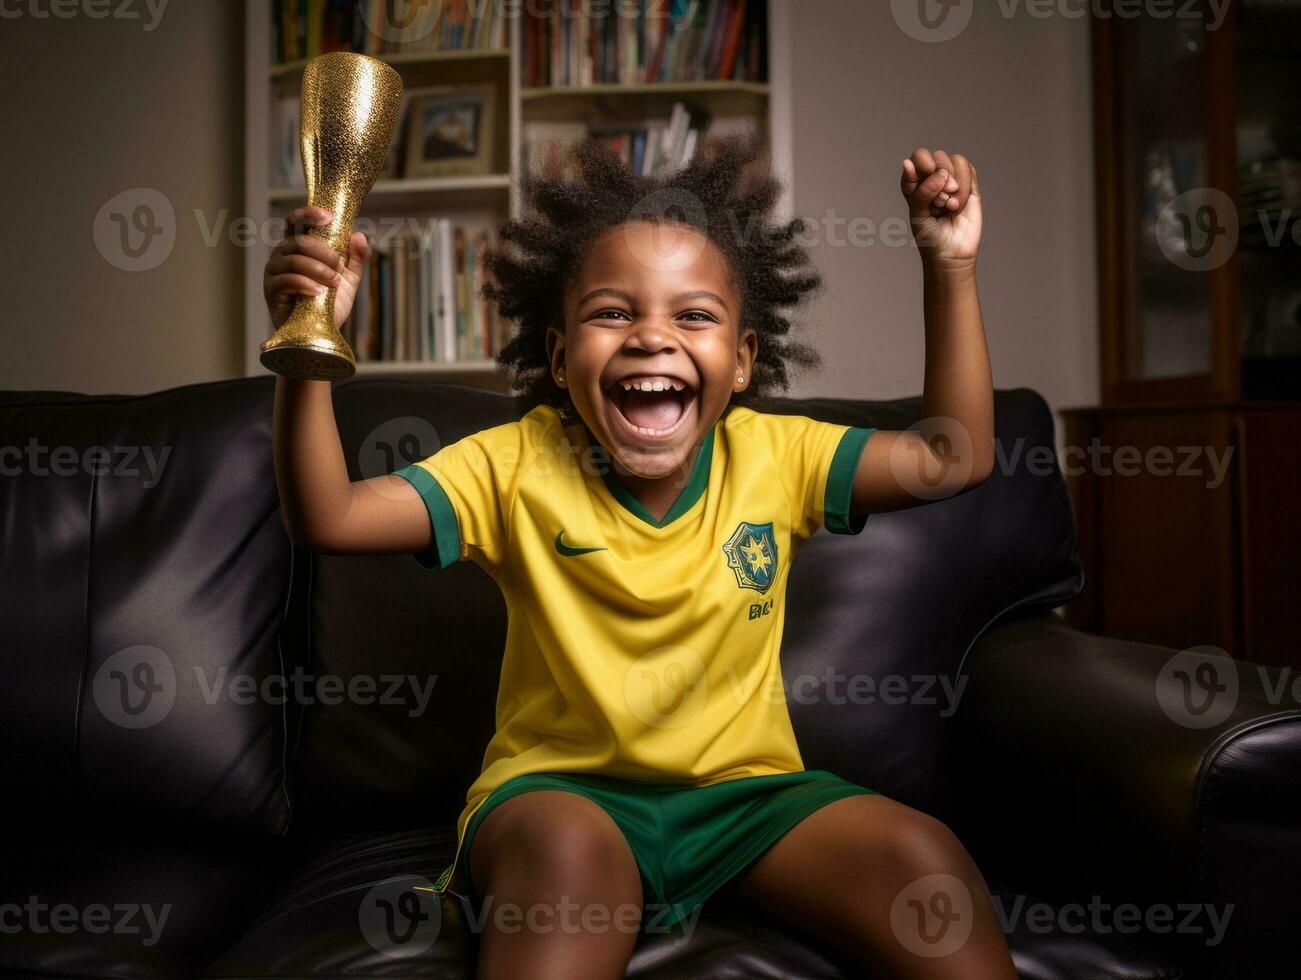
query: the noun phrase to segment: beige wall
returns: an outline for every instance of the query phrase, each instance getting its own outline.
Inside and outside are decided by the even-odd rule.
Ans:
[[[77,3],[72,18],[33,17],[52,5],[22,1],[3,5],[20,16],[0,20],[2,56],[0,171],[4,176],[3,208],[7,235],[0,314],[4,322],[0,388],[140,392],[242,373],[242,271],[240,251],[224,236],[219,246],[206,245],[203,232],[226,208],[233,218],[242,208],[242,4],[225,0],[170,0],[155,23],[145,1],[129,5],[141,19],[91,19]],[[128,272],[108,262],[97,247],[92,229],[102,206],[120,192],[142,187],[158,190],[174,208],[176,235],[172,254],[150,271]]]
[[[788,52],[793,87],[791,145],[795,210],[822,223],[812,251],[828,285],[801,321],[826,354],[826,368],[796,384],[796,393],[889,398],[921,391],[923,360],[920,277],[916,253],[907,247],[831,245],[824,218],[867,218],[877,223],[904,214],[896,182],[898,162],[918,143],[966,152],[980,166],[987,214],[981,269],[982,296],[997,386],[1033,386],[1056,407],[1096,401],[1097,367],[1087,20],[1001,18],[998,4],[985,2],[961,36],[941,44],[920,44],[898,29],[887,0],[799,0],[791,6]],[[11,240],[3,275],[4,357],[0,359],[0,387],[133,392],[237,375],[241,372],[242,256],[226,235],[208,246],[195,210],[207,225],[239,215],[242,199],[242,3],[172,0],[152,32],[140,21],[21,18],[0,22],[6,61],[0,95],[10,139],[1,140]],[[148,272],[125,272],[102,257],[91,231],[98,212],[115,194],[140,186],[159,190],[175,208],[176,238],[171,256]]]
[[[793,84],[793,204],[795,213],[822,220],[830,213],[879,221],[905,213],[898,186],[899,164],[918,144],[966,153],[980,169],[986,221],[979,268],[983,313],[997,387],[1033,387],[1055,408],[1096,403],[1098,381],[1089,44],[1087,19],[1005,19],[998,14],[1006,4],[976,0],[973,20],[957,38],[933,45],[914,40],[898,29],[888,0],[797,0],[789,53]],[[815,245],[812,254],[827,286],[802,322],[826,356],[823,371],[798,383],[798,393],[885,398],[920,393],[924,373],[920,266],[915,250],[878,243],[865,247]]]

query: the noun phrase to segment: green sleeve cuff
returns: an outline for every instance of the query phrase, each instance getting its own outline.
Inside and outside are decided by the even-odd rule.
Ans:
[[[834,453],[827,476],[824,498],[824,526],[831,532],[841,534],[857,534],[864,528],[867,518],[866,514],[856,516],[851,514],[851,503],[855,476],[861,455],[871,433],[876,431],[875,427],[858,427],[850,426],[843,434]]]
[[[414,553],[413,557],[421,567],[430,570],[445,568],[459,561],[461,549],[459,526],[453,505],[439,482],[424,468],[415,463],[394,473],[411,483],[423,500],[430,519],[434,542],[433,547],[425,551]]]

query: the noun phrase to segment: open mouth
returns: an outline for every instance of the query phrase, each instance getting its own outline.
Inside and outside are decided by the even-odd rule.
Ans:
[[[606,388],[607,399],[615,410],[613,414],[629,434],[644,440],[657,441],[670,438],[683,427],[692,412],[696,398],[695,389],[681,378],[664,375],[643,375],[624,378]]]

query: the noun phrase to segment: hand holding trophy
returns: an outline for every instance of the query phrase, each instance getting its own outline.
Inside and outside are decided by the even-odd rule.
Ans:
[[[310,230],[346,261],[352,230],[361,204],[383,166],[395,128],[403,90],[401,78],[392,67],[376,59],[355,53],[334,52],[311,59],[303,73],[300,108],[300,142],[309,204],[331,211],[334,218],[326,225]],[[355,355],[334,324],[335,289],[331,288],[318,296],[300,298],[288,319],[261,348],[261,363],[275,373],[303,380],[339,380],[355,373]]]

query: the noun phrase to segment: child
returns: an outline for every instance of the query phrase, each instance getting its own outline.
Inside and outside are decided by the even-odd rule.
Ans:
[[[411,552],[429,569],[472,559],[499,582],[510,612],[494,734],[460,820],[458,853],[436,888],[522,911],[518,919],[488,916],[480,944],[481,977],[617,977],[623,975],[639,929],[673,925],[722,888],[887,976],[1013,980],[1016,976],[984,881],[962,846],[940,821],[826,772],[804,770],[781,689],[779,653],[787,578],[795,549],[819,527],[856,535],[870,513],[911,506],[980,484],[993,465],[993,391],[974,277],[982,214],[975,168],[963,156],[918,149],[902,165],[901,184],[923,260],[926,364],[922,431],[888,432],[755,411],[755,396],[787,386],[787,364],[812,365],[818,355],[789,338],[787,311],[819,283],[795,237],[802,224],[770,225],[778,182],[749,174],[759,145],[736,138],[716,141],[680,172],[661,179],[635,177],[598,141],[580,146],[576,180],[540,179],[530,190],[536,215],[507,223],[489,259],[489,295],[519,328],[499,359],[522,394],[523,418],[466,437],[391,475],[349,483],[326,382],[277,381],[275,417],[276,466],[284,519],[298,546],[333,554]],[[267,266],[265,289],[274,322],[282,323],[297,296],[336,287],[336,322],[345,321],[371,248],[356,234],[346,264],[312,236],[299,234],[278,245]],[[329,212],[305,207],[290,216],[297,229],[326,223]],[[930,947],[925,916],[933,912],[950,948]],[[940,475],[916,493],[918,462]]]

